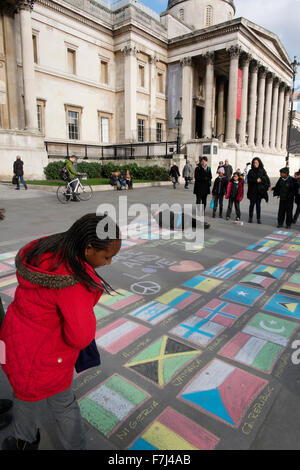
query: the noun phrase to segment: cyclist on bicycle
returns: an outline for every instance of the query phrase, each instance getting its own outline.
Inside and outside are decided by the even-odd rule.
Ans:
[[[75,192],[77,186],[78,180],[78,176],[81,174],[75,170],[74,163],[77,162],[77,157],[73,155],[65,160],[65,164],[68,174],[69,178],[69,182],[72,189],[72,197],[71,201],[79,202],[79,200]]]

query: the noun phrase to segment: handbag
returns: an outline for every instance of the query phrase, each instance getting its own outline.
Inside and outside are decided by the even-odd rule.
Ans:
[[[13,185],[17,185],[18,183],[18,179],[19,179],[15,174],[12,179],[12,183]]]
[[[214,199],[212,199],[210,204],[210,208],[213,209],[214,207]]]
[[[90,368],[92,368],[100,365],[101,363],[100,355],[96,345],[95,339],[94,339],[91,344],[84,349],[80,351],[79,355],[76,362],[75,367],[76,372],[79,373],[84,371]]]

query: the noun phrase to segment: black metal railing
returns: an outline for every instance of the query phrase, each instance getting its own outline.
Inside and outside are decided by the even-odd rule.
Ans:
[[[65,158],[75,154],[79,158],[91,160],[129,160],[162,158],[171,159],[176,151],[176,141],[154,142],[132,143],[127,144],[105,145],[94,145],[78,143],[45,141],[46,150],[49,159]]]

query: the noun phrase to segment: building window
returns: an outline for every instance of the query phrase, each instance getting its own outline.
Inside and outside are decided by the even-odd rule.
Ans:
[[[206,7],[205,24],[207,27],[212,25],[213,23],[213,9],[210,5]]]
[[[100,120],[101,130],[101,142],[104,143],[109,143],[110,140],[109,135],[109,118],[103,117],[102,116]]]
[[[139,87],[144,88],[145,88],[145,67],[143,65],[139,65],[138,71],[139,73]]]
[[[76,73],[76,51],[73,49],[67,48],[67,63],[68,73],[71,74],[75,75]]]
[[[158,92],[160,93],[164,93],[164,80],[163,73],[159,72],[157,76],[158,78]]]
[[[34,62],[36,64],[38,64],[38,57],[37,40],[37,35],[33,34],[35,35],[32,35],[33,46],[33,50]]]
[[[156,141],[158,142],[162,142],[162,123],[158,122],[157,121],[156,130]]]
[[[68,134],[68,138],[71,140],[79,140],[80,138],[80,112],[78,111],[67,109],[67,120]]]
[[[37,100],[37,113],[38,129],[40,132],[45,133],[45,101],[43,100]]]
[[[180,9],[179,12],[179,19],[182,21],[184,21],[184,9]]]
[[[104,60],[101,60],[100,63],[100,81],[103,85],[104,84],[108,85],[108,62]]]
[[[144,142],[144,127],[145,121],[142,119],[138,119],[138,142]]]

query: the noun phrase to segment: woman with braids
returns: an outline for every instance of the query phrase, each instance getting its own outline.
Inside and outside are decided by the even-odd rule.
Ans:
[[[38,426],[38,415],[45,403],[54,415],[59,436],[65,449],[70,450],[79,450],[86,449],[85,435],[78,404],[71,388],[74,366],[81,352],[95,341],[96,321],[93,308],[98,302],[103,292],[111,292],[111,287],[96,273],[95,269],[110,264],[113,257],[119,252],[121,245],[121,236],[118,226],[105,215],[88,214],[75,222],[68,231],[39,239],[30,243],[20,250],[16,258],[18,284],[14,300],[9,307],[4,319],[0,334],[0,339],[6,344],[6,364],[2,366],[14,391],[14,411],[12,425],[12,435],[2,443],[2,450],[33,450],[38,449],[40,437]]]

